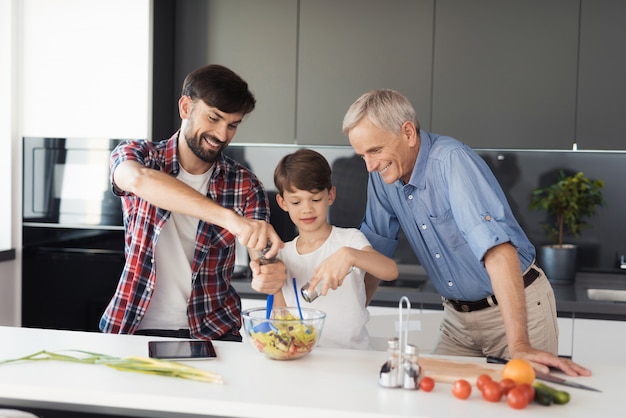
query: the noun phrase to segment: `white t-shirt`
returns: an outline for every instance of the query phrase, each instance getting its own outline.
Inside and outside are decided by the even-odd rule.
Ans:
[[[189,328],[187,313],[188,300],[191,293],[192,283],[192,266],[199,220],[200,219],[172,212],[169,219],[165,224],[158,237],[154,255],[156,272],[156,284],[147,310],[140,324],[138,329],[171,329],[176,330]],[[208,192],[209,182],[213,168],[201,175],[193,175],[185,171],[181,166],[177,178],[204,195]]]
[[[322,347],[330,347],[360,349],[369,349],[369,336],[365,326],[369,319],[369,313],[365,306],[366,298],[364,279],[365,272],[359,269],[355,269],[345,279],[342,285],[335,290],[330,289],[326,296],[320,296],[311,303],[306,303],[299,292],[301,307],[309,307],[323,311],[327,315],[318,345]],[[297,291],[310,280],[316,267],[324,260],[340,248],[346,246],[358,249],[370,246],[369,242],[359,230],[352,228],[342,228],[333,226],[329,237],[321,247],[311,253],[299,254],[296,248],[297,237],[286,244],[279,254],[279,258],[286,264],[287,268],[288,279],[282,290],[287,306],[297,306],[292,278],[296,277]]]

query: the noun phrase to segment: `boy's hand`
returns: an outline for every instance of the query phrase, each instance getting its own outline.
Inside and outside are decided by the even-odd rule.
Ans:
[[[315,270],[313,275],[310,279],[310,288],[315,289],[319,282],[324,282],[319,293],[322,295],[326,295],[329,289],[335,290],[342,285],[347,275],[352,272],[353,265],[352,265],[348,256],[349,251],[346,246],[341,248],[323,261]]]

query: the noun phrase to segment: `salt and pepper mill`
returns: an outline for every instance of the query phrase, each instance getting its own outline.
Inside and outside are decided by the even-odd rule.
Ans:
[[[418,350],[416,346],[408,343],[408,329],[410,308],[410,300],[404,295],[399,302],[399,326],[400,324],[399,338],[393,338],[388,341],[388,358],[381,368],[379,375],[379,384],[384,387],[391,388],[402,388],[416,391],[419,387],[422,375],[422,369],[418,362]],[[403,303],[406,303],[406,311],[403,307]]]
[[[268,239],[266,247],[262,250],[258,252],[259,257],[259,261],[258,259],[260,265],[265,265],[273,263],[276,261],[276,257],[268,258],[266,256],[267,253],[271,248],[272,243]]]
[[[379,377],[379,384],[384,387],[393,388],[399,387],[399,369],[400,363],[399,359],[400,355],[398,338],[393,338],[388,341],[388,359],[382,366]]]
[[[419,387],[422,375],[421,371],[421,367],[418,362],[418,350],[416,346],[411,344],[406,344],[404,354],[402,368],[402,388],[414,390],[419,389]]]

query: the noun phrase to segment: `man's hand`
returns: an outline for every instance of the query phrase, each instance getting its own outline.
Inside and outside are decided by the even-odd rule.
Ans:
[[[556,355],[543,351],[530,348],[528,351],[518,351],[510,353],[512,357],[519,358],[523,358],[529,361],[537,371],[548,374],[551,368],[556,368],[561,370],[566,374],[570,376],[589,376],[593,373],[588,369],[580,365],[569,359],[556,356]]]
[[[258,292],[268,294],[275,294],[280,291],[284,283],[287,279],[287,273],[285,264],[279,260],[270,264],[260,265],[258,259],[250,261],[249,265],[252,272],[252,280],[251,284],[253,289]]]
[[[244,246],[255,252],[260,251],[267,247],[268,241],[271,242],[271,248],[265,255],[266,258],[274,258],[278,253],[278,251],[285,245],[270,223],[260,220],[256,220],[247,218],[237,215],[233,212],[234,217],[229,223],[227,229],[236,236],[239,242]]]

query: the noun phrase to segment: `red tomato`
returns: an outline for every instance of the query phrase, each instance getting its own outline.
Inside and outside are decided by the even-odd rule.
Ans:
[[[452,387],[452,392],[454,396],[460,399],[467,399],[471,395],[472,387],[470,383],[463,379],[460,379],[453,382]]]
[[[535,390],[533,386],[529,384],[521,384],[517,386],[517,388],[521,389],[526,396],[529,403],[533,401],[535,396]]]
[[[504,395],[506,395],[511,388],[516,387],[516,383],[511,379],[505,378],[500,381],[500,385],[502,389]]]
[[[525,392],[520,386],[522,385],[510,389],[506,397],[506,399],[509,406],[514,409],[524,409],[529,403],[528,396]]]
[[[435,383],[433,379],[429,377],[423,377],[420,382],[420,389],[426,392],[428,392],[432,391],[435,385]]]
[[[479,375],[476,381],[476,386],[482,393],[485,383],[493,381],[492,380],[492,379],[489,375],[485,374],[480,374],[482,375]]]
[[[490,381],[485,383],[482,391],[482,395],[485,400],[492,402],[500,402],[503,393],[502,388],[498,382]]]

